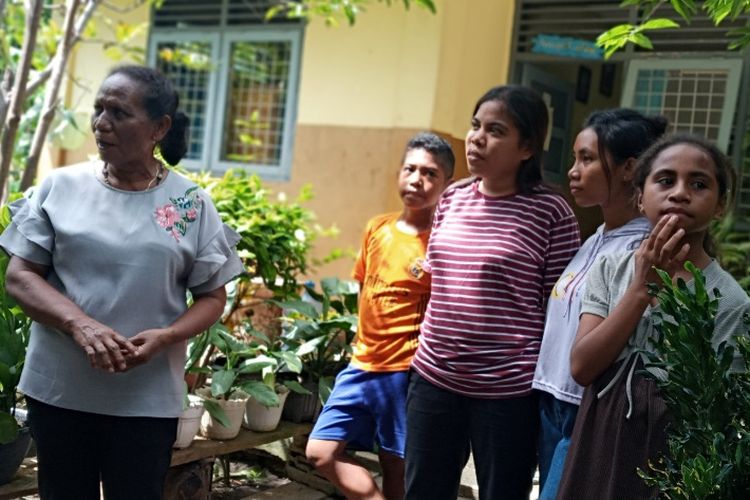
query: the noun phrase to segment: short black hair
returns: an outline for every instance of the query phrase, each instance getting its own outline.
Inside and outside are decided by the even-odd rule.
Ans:
[[[431,132],[420,132],[410,139],[405,148],[401,163],[403,164],[407,154],[412,150],[419,149],[423,149],[432,155],[435,161],[445,173],[447,179],[453,178],[455,163],[455,157],[452,148],[448,142],[438,135]]]

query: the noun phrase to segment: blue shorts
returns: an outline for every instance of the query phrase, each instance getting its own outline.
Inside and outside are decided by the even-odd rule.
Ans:
[[[320,415],[310,436],[311,439],[347,442],[347,447],[358,450],[372,451],[375,443],[382,450],[403,458],[404,454],[406,431],[406,398],[408,387],[408,371],[386,372],[366,372],[350,365],[337,375],[333,390]]]

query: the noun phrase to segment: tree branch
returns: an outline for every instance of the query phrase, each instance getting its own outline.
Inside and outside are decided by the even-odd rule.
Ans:
[[[48,80],[52,72],[51,67],[47,67],[42,71],[37,73],[34,79],[30,82],[28,84],[25,90],[25,95],[24,99],[28,99],[36,90]]]
[[[55,55],[52,60],[50,80],[47,85],[39,121],[32,140],[29,154],[27,158],[20,188],[24,190],[31,186],[35,179],[40,156],[49,129],[55,116],[59,92],[69,57],[73,47],[78,40],[92,14],[100,0],[89,0],[80,16],[76,20],[76,14],[81,4],[81,0],[67,0],[62,36]]]
[[[10,101],[10,96],[9,96],[13,78],[13,71],[7,67],[3,73],[3,78],[0,84],[0,124],[4,124],[6,119]]]
[[[25,5],[26,15],[24,37],[20,61],[15,75],[8,117],[3,127],[0,145],[0,202],[4,203],[7,198],[7,185],[15,140],[21,119],[26,86],[32,62],[41,15],[43,0],[26,0]]]

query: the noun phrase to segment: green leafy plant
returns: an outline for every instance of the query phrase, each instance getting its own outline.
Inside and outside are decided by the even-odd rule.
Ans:
[[[257,277],[281,300],[298,294],[297,278],[307,272],[309,263],[308,255],[313,241],[319,234],[336,234],[336,229],[324,230],[314,223],[315,217],[311,210],[301,205],[313,197],[310,186],[304,186],[294,202],[288,202],[282,193],[273,200],[271,191],[264,187],[260,178],[243,170],[228,170],[222,178],[211,177],[209,173],[187,175],[208,192],[224,222],[240,234],[241,240],[236,247],[246,267],[248,273],[242,278],[237,296],[239,301],[245,294],[243,288],[251,288],[250,280]]]
[[[247,321],[243,326],[248,330],[244,333],[250,336],[253,340],[250,346],[257,353],[254,358],[248,359],[244,364],[244,373],[260,373],[262,380],[249,380],[242,384],[243,390],[262,405],[268,407],[280,405],[279,395],[290,390],[302,394],[309,394],[308,390],[303,387],[295,380],[285,380],[280,383],[277,382],[278,374],[284,372],[296,374],[300,374],[302,370],[302,360],[295,350],[286,349],[280,338],[273,340],[269,339],[266,335],[252,328]]]
[[[747,231],[742,229],[748,227],[750,223],[747,219],[731,213],[715,226],[714,233],[719,248],[718,255],[723,269],[730,273],[746,291],[750,292],[750,241],[747,236]]]
[[[305,291],[317,304],[299,299],[274,302],[289,313],[281,319],[285,330],[282,338],[285,344],[302,359],[302,382],[317,382],[319,399],[324,403],[330,394],[335,376],[348,362],[351,351],[351,344],[356,333],[357,317],[358,285],[351,281],[343,281],[336,278],[326,278],[321,281],[321,289],[319,293],[312,284],[305,284]]]
[[[211,346],[220,358],[206,366],[192,368],[194,372],[210,375],[211,381],[209,390],[199,390],[198,392],[204,399],[204,405],[209,414],[223,425],[228,426],[229,422],[225,413],[221,407],[216,401],[220,399],[227,400],[246,395],[240,375],[257,371],[252,364],[248,365],[247,360],[257,354],[251,347],[235,339],[222,323],[217,322],[211,328],[199,335],[195,342],[196,345]]]
[[[649,361],[647,366],[661,370],[661,375],[648,371],[645,375],[655,379],[672,417],[668,433],[668,454],[650,465],[650,470],[638,472],[647,483],[658,488],[664,498],[677,499],[746,499],[750,492],[750,371],[732,371],[732,365],[736,350],[741,354],[746,367],[750,367],[750,338],[746,335],[735,337],[736,347],[724,342],[716,350],[712,344],[720,291],[715,289],[711,294],[705,289],[705,276],[689,261],[684,267],[695,277],[693,290],[680,278],[675,285],[667,273],[658,270],[663,286],[660,291],[652,284],[651,294],[657,295],[663,312],[653,350],[645,353]]]
[[[5,292],[5,275],[9,258],[4,252],[0,251],[0,444],[9,443],[17,438],[19,425],[15,417],[15,412],[19,399],[17,388],[24,363],[31,325],[31,321]],[[10,222],[10,214],[8,209],[5,205],[0,211],[0,232],[6,228]]]

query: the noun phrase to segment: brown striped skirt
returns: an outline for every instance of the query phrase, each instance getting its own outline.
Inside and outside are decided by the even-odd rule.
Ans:
[[[632,398],[632,411],[630,417],[626,419],[630,406],[625,392],[630,366],[626,368],[612,388],[600,399],[596,396],[612,380],[621,364],[627,360],[616,363],[585,390],[580,409],[578,413],[558,493],[558,499],[567,500],[632,500],[657,498],[659,493],[655,488],[648,487],[637,473],[637,469],[647,470],[648,460],[654,461],[660,454],[667,452],[667,436],[666,429],[669,419],[666,406],[655,383],[639,373],[643,367],[639,356],[631,382]]]

